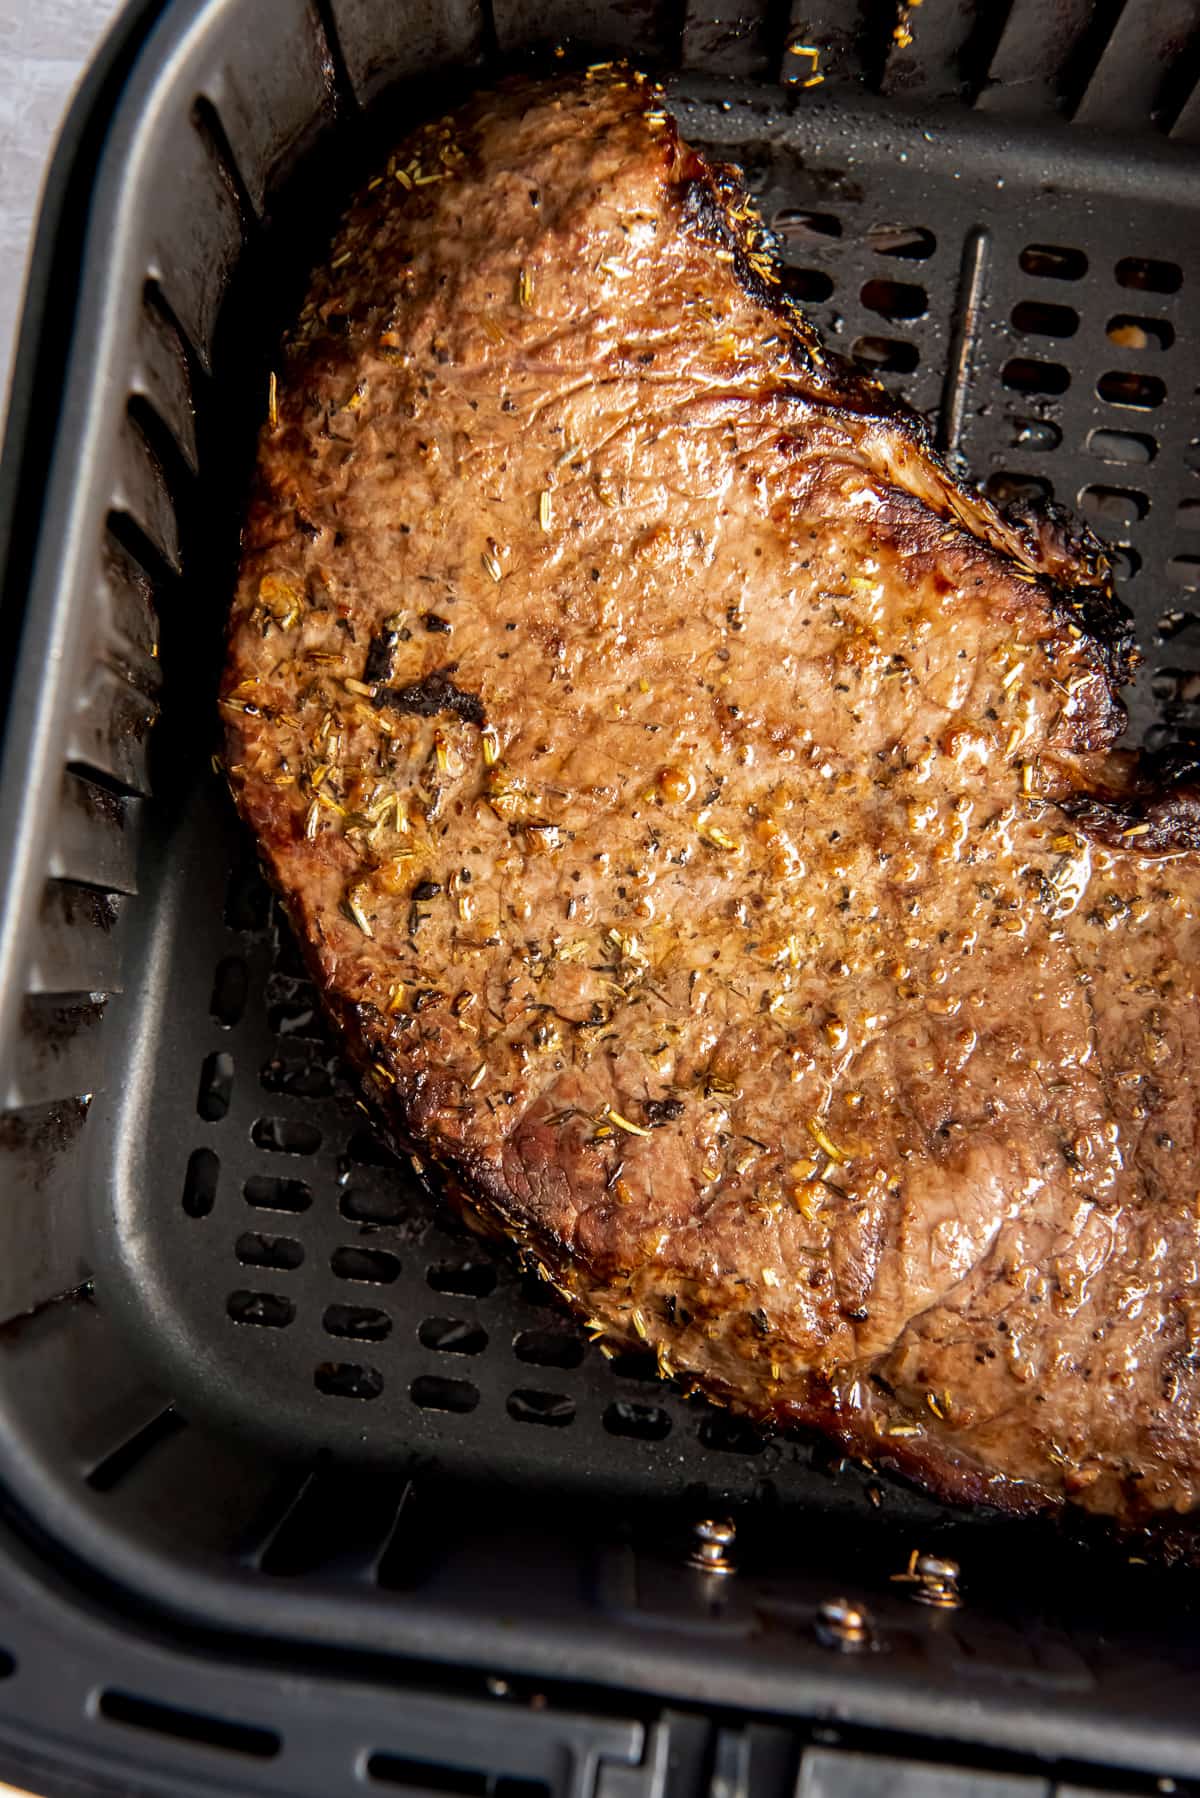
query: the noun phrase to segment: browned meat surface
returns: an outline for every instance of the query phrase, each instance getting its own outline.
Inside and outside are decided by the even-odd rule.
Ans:
[[[400,1139],[416,1144],[539,1262],[604,1335],[652,1344],[663,1368],[768,1419],[814,1421],[857,1451],[949,1494],[1023,1507],[1069,1500],[1129,1519],[1194,1505],[1200,1479],[1200,1156],[1195,1103],[1200,1055],[1200,810],[1194,773],[1115,754],[1129,653],[1101,554],[1050,518],[1005,519],[946,475],[915,420],[827,354],[780,294],[734,178],[686,148],[651,85],[619,70],[486,96],[406,143],[351,209],[286,348],[261,445],[222,698],[231,782],[366,1085]]]

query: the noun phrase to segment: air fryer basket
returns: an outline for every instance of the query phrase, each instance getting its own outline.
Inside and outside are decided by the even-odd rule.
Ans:
[[[1200,273],[1200,107],[1188,97],[1200,8],[1181,0],[995,8],[694,5],[352,0],[171,0],[134,60],[93,170],[59,168],[59,185],[88,208],[82,255],[48,265],[79,297],[75,316],[47,327],[6,460],[9,550],[4,632],[22,626],[0,795],[0,840],[12,845],[0,917],[0,1474],[14,1533],[0,1569],[0,1718],[36,1719],[52,1663],[31,1598],[3,1606],[9,1573],[51,1560],[79,1604],[136,1611],[47,1719],[60,1739],[183,1741],[174,1790],[226,1752],[256,1789],[335,1791],[357,1775],[421,1788],[444,1761],[466,1792],[487,1768],[557,1790],[741,1788],[872,1793],[882,1763],[812,1744],[832,1719],[872,1753],[921,1758],[939,1735],[992,1768],[987,1794],[1047,1792],[1034,1760],[1200,1777],[1193,1574],[1137,1546],[945,1510],[797,1436],[768,1437],[664,1384],[634,1356],[608,1361],[507,1254],[459,1227],[371,1132],[213,768],[213,693],[241,499],[272,346],[347,186],[378,147],[493,72],[561,45],[570,59],[625,52],[664,75],[686,136],[740,163],[783,247],[790,282],[833,342],[870,362],[934,421],[942,442],[1000,500],[1054,495],[1112,538],[1147,664],[1131,703],[1134,734],[1162,744],[1200,731],[1200,360],[1186,324]],[[963,1567],[962,1609],[919,1608],[892,1579],[914,1548],[953,1554]],[[698,1523],[732,1516],[737,1570],[723,1578],[691,1567]],[[817,1607],[842,1594],[870,1609],[870,1652],[848,1653]],[[390,1722],[376,1683],[386,1655],[421,1702]],[[263,1655],[307,1666],[305,1695],[250,1665]],[[203,1657],[220,1633],[226,1673],[202,1704]],[[326,1667],[357,1697],[338,1712]]]

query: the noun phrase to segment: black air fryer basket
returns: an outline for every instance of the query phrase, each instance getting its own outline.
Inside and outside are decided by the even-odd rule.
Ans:
[[[534,1798],[783,1798],[785,1793],[999,1798],[1200,1788],[1200,1649],[1190,1531],[1171,1547],[946,1510],[800,1436],[766,1435],[665,1385],[634,1356],[609,1361],[510,1256],[463,1231],[373,1134],[212,765],[215,681],[242,500],[272,347],[349,186],[389,141],[502,69],[626,54],[664,77],[686,136],[741,165],[782,246],[790,283],[834,343],[862,358],[933,419],[943,445],[999,500],[1055,496],[1112,539],[1146,662],[1132,705],[1133,733],[1159,747],[1200,731],[1200,358],[1192,326],[1200,284],[1200,5],[1194,0],[879,3],[603,0],[173,0],[127,12],[77,102],[53,171],[35,264],[0,492],[7,569],[0,623],[11,679],[0,809],[0,1588],[0,1770],[45,1791],[322,1793],[377,1788]],[[959,1564],[905,1584],[913,1553]]]

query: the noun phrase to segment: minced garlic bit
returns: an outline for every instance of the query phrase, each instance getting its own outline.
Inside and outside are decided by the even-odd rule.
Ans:
[[[461,763],[455,750],[441,732],[436,732],[434,740],[435,759],[439,773],[452,776],[461,773]]]
[[[818,1182],[814,1182],[794,1188],[792,1196],[796,1210],[809,1222],[814,1221],[822,1209],[824,1200],[823,1194],[819,1191]]]

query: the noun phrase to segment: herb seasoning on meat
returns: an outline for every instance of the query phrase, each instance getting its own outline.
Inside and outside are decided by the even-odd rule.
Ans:
[[[1200,1494],[1200,805],[1196,767],[1117,751],[1131,642],[1100,545],[1051,512],[1002,515],[945,470],[919,421],[825,348],[778,283],[768,241],[736,176],[684,145],[653,84],[624,68],[488,93],[404,142],[348,212],[272,377],[222,690],[228,775],[367,1091],[398,1138],[419,1144],[610,1342],[647,1344],[660,1364],[757,1417],[817,1424],[850,1451],[943,1493],[1021,1509],[1072,1502],[1129,1520],[1192,1507]]]

